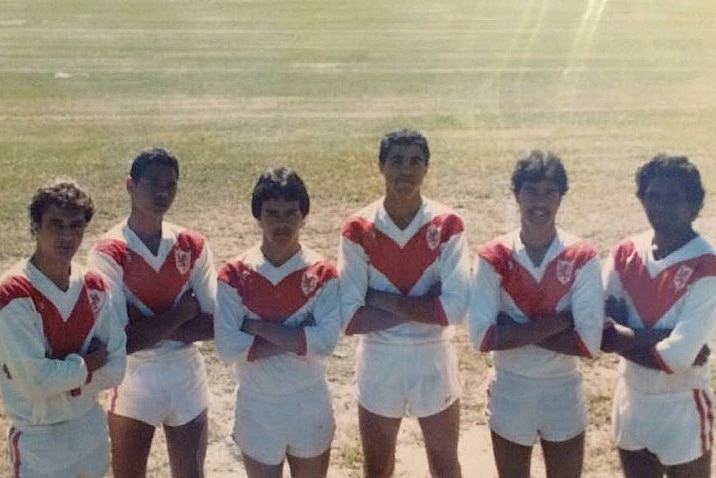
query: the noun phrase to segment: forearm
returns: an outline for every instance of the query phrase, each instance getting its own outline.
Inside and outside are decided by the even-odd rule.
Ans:
[[[671,329],[633,329],[615,322],[611,322],[603,332],[601,348],[604,351],[610,353],[616,353],[623,356],[631,350],[649,349],[657,343],[667,337],[671,334]]]
[[[297,354],[305,352],[305,336],[301,327],[287,327],[283,323],[271,322],[254,319],[244,319],[242,327],[242,331],[269,342],[283,351],[296,353]]]
[[[287,353],[287,352],[274,344],[260,337],[256,337],[254,342],[249,350],[247,359],[250,361],[260,360]]]
[[[379,291],[369,290],[366,299],[366,304],[370,306],[390,313],[398,317],[404,321],[410,321],[428,324],[442,324],[442,320],[438,311],[437,297],[432,296],[412,297],[395,294]]]
[[[214,335],[213,316],[210,314],[201,314],[201,315],[180,325],[168,338],[178,341],[189,343],[197,341],[210,340],[214,339]]]
[[[138,319],[131,319],[127,331],[127,353],[130,354],[140,350],[150,348],[160,341],[171,337],[187,320],[180,315],[169,312],[149,317],[142,317]]]
[[[492,336],[491,350],[504,350],[511,349],[538,343],[556,334],[567,331],[571,328],[571,321],[565,316],[556,315],[548,317],[544,317],[525,323],[518,323],[513,320],[504,314],[501,314],[495,327],[495,332]]]
[[[365,334],[385,330],[407,322],[407,321],[401,318],[396,315],[381,309],[366,305],[358,309],[352,318],[345,331],[346,335]]]
[[[585,351],[579,344],[579,339],[575,331],[569,330],[548,337],[535,344],[542,348],[555,352],[567,355],[578,356],[585,356]]]

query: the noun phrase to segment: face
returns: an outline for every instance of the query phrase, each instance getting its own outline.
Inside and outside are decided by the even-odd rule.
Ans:
[[[299,201],[289,201],[282,199],[269,199],[262,202],[259,224],[263,234],[263,244],[265,252],[277,251],[278,252],[289,252],[296,251],[300,248],[299,241],[299,233],[305,222],[304,217],[300,209]]]
[[[549,179],[543,179],[535,182],[525,182],[516,195],[516,199],[520,210],[521,220],[524,225],[554,225],[557,212],[561,202],[561,197],[559,188],[555,182]]]
[[[80,247],[86,226],[84,212],[79,209],[63,209],[55,205],[50,205],[43,215],[40,223],[33,224],[33,232],[35,237],[37,252],[49,259],[63,263],[69,263]]]
[[[384,177],[386,185],[386,190],[388,194],[404,195],[410,195],[419,194],[423,181],[428,170],[428,159],[422,149],[416,145],[395,145],[390,149],[384,162],[380,164],[380,172]]]
[[[691,224],[695,218],[696,214],[690,206],[679,181],[664,177],[653,177],[645,188],[641,202],[650,223],[655,231],[672,235],[679,235],[691,230]]]
[[[172,167],[160,165],[151,165],[145,170],[143,175],[139,179],[135,181],[130,178],[127,181],[127,188],[130,194],[133,208],[149,214],[162,217],[170,208],[176,195],[178,183],[178,176],[176,171]]]

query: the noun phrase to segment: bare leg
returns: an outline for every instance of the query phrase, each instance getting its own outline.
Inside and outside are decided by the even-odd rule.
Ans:
[[[254,459],[243,453],[242,452],[242,457],[245,469],[249,478],[282,478],[283,474],[283,463],[276,465],[268,465]]]
[[[398,432],[402,419],[386,417],[374,414],[359,405],[359,424],[364,460],[364,477],[369,478],[386,478],[392,476],[395,465],[395,452]]]
[[[330,446],[327,450],[317,457],[307,458],[301,458],[289,455],[287,456],[292,478],[326,478],[330,459]]]
[[[711,462],[711,450],[696,460],[683,464],[670,466],[666,467],[667,471],[667,477],[672,478],[707,478],[710,476]]]
[[[155,427],[146,423],[127,417],[108,412],[108,422],[111,441],[112,461],[113,477],[118,478],[145,478],[147,463],[153,437],[155,431]]]
[[[546,476],[549,478],[579,478],[582,472],[584,453],[585,434],[582,432],[574,438],[560,442],[552,442],[542,439],[541,442],[546,468]]]
[[[186,424],[176,427],[164,426],[171,469],[173,478],[203,478],[204,474],[203,468],[206,455],[208,439],[208,426],[207,409],[204,409],[199,415]]]
[[[497,470],[500,478],[530,478],[530,470],[532,447],[528,446],[524,446],[505,439],[493,431],[491,431],[492,445]]]
[[[655,478],[663,476],[665,469],[655,455],[645,449],[634,451],[619,449],[619,455],[625,478]]]
[[[461,478],[461,470],[458,458],[458,447],[460,412],[460,401],[456,400],[450,407],[434,415],[420,418],[419,422],[424,439],[431,476],[443,478]]]

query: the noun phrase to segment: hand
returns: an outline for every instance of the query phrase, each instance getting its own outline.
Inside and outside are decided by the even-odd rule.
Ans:
[[[175,308],[176,313],[185,319],[181,322],[186,322],[193,319],[199,315],[201,310],[200,305],[194,293],[193,289],[187,289],[182,295]]]
[[[129,319],[129,323],[135,322],[143,318],[144,317],[142,313],[138,307],[132,304],[128,303],[127,304],[127,314]]]
[[[429,297],[439,297],[441,294],[441,282],[439,281],[432,286],[431,287],[424,296]]]
[[[99,369],[108,362],[109,355],[105,344],[96,338],[93,338],[87,352],[83,357],[86,366],[89,372],[91,373]]]
[[[616,322],[622,325],[627,326],[628,316],[626,301],[622,298],[618,299],[613,296],[609,296],[605,301],[605,312],[606,316],[612,319]]]
[[[511,316],[510,316],[506,313],[504,311],[500,311],[498,314],[497,319],[497,325],[500,326],[510,325],[515,323]]]
[[[693,363],[694,366],[702,366],[706,364],[710,355],[710,348],[705,344],[700,350],[695,359]]]
[[[316,323],[313,314],[308,314],[299,324],[299,326],[304,326],[302,327],[309,326],[314,326]]]
[[[252,331],[254,330],[254,325],[259,321],[255,319],[252,319],[245,317],[242,322],[242,324],[240,330],[245,333],[250,335],[254,335],[256,334]]]

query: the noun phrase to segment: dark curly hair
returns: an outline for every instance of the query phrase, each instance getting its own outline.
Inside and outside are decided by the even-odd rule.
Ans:
[[[90,222],[94,214],[94,204],[91,197],[87,191],[74,180],[65,178],[58,178],[44,185],[37,190],[33,196],[28,206],[29,217],[32,224],[40,224],[44,214],[51,205],[54,205],[61,209],[76,210],[82,212],[86,223]]]

